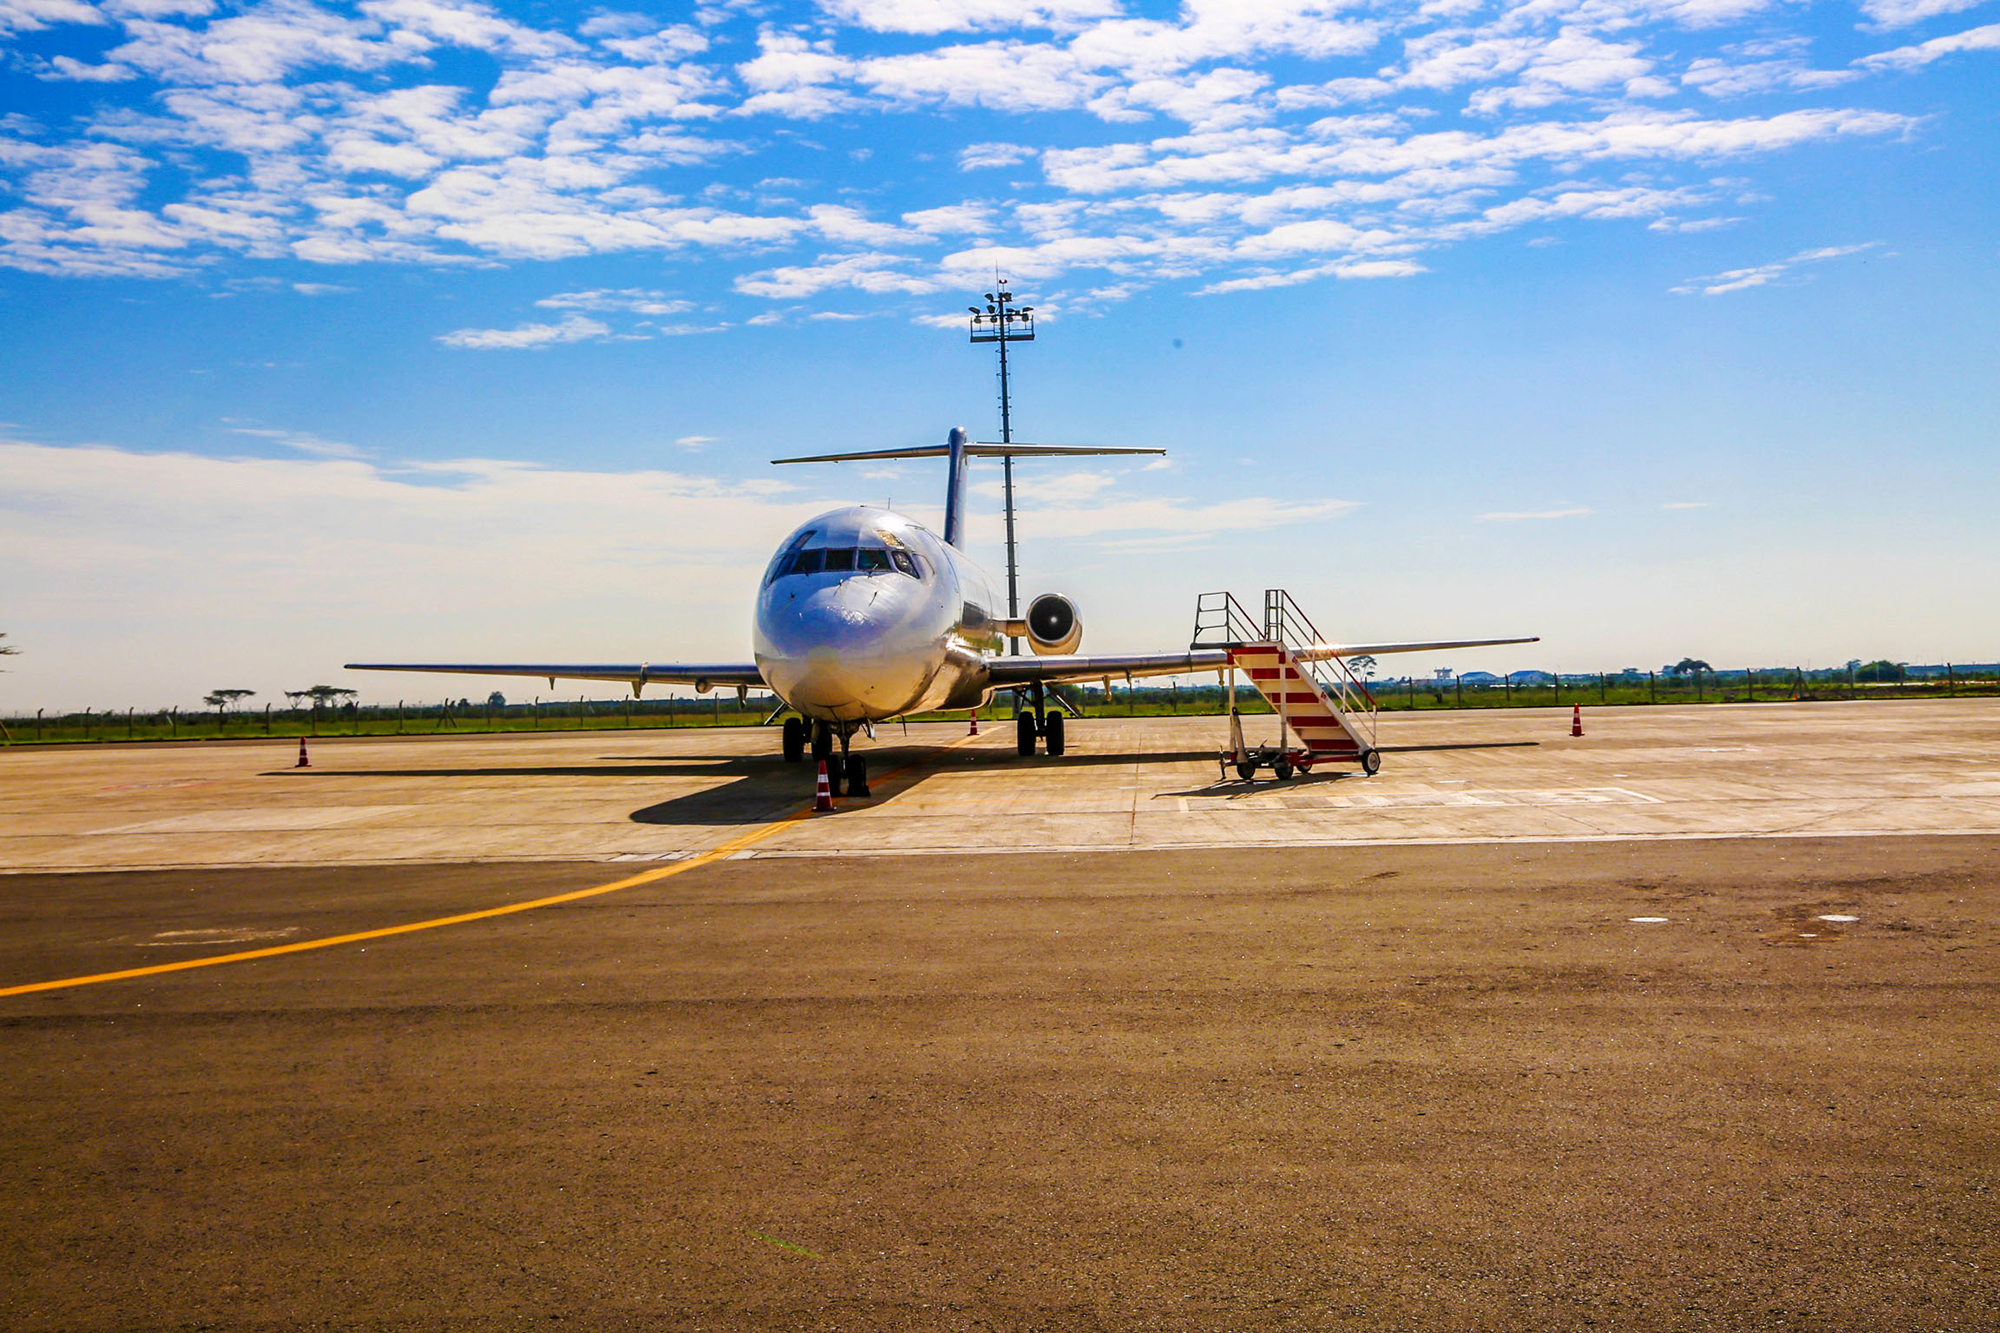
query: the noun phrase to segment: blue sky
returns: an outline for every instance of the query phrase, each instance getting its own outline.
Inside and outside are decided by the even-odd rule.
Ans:
[[[637,660],[746,657],[749,594],[770,548],[795,521],[849,498],[936,511],[935,467],[771,469],[774,455],[996,434],[991,349],[967,346],[963,310],[1002,270],[1042,323],[1015,365],[1019,439],[1168,447],[1167,465],[1023,466],[1024,587],[1077,596],[1090,648],[1113,652],[1184,644],[1196,592],[1289,586],[1334,638],[1542,633],[1542,646],[1408,661],[1409,667],[1615,669],[1699,655],[1719,664],[2000,658],[1995,275],[2000,8],[1989,0],[1532,0],[1528,3],[1118,3],[1114,0],[837,0],[596,8],[376,1],[0,0],[0,313],[0,626],[23,651],[0,678],[0,709],[188,703],[210,688],[357,684],[379,699],[444,687],[340,674],[350,657]],[[999,566],[992,475],[974,548]]]

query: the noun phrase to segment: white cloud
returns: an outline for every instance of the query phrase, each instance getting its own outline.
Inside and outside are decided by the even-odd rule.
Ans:
[[[1009,143],[990,142],[967,145],[959,151],[959,162],[961,169],[968,171],[996,167],[1010,166],[1034,157],[1037,150],[1022,145]]]
[[[1072,29],[1089,20],[1114,15],[1120,11],[1116,0],[903,0],[820,0],[822,8],[835,18],[872,31],[928,35],[957,31],[1027,28]]]
[[[736,290],[748,295],[777,300],[794,300],[836,288],[850,288],[878,294],[891,292],[921,294],[936,290],[939,284],[934,280],[912,276],[896,270],[904,261],[899,256],[877,253],[867,253],[842,257],[828,257],[815,264],[781,267],[739,277],[735,283]]]
[[[1594,511],[1588,507],[1572,507],[1538,511],[1498,511],[1479,514],[1477,518],[1481,521],[1524,521],[1553,520],[1591,515]]]
[[[1980,27],[1865,57],[1853,62],[1858,68],[1871,71],[1885,69],[1914,70],[1951,55],[1972,51],[2000,50],[2000,23]]]
[[[316,457],[353,459],[365,457],[367,452],[350,444],[327,440],[310,433],[244,425],[225,422],[226,427],[231,433],[268,440],[289,449]]]
[[[1880,241],[1851,245],[1822,247],[1800,252],[1782,260],[1691,279],[1669,290],[1677,294],[1721,295],[1736,291],[1778,283],[1792,277],[1796,266],[1862,254],[1880,247]]]
[[[626,288],[622,289],[600,289],[560,293],[539,300],[535,303],[538,308],[631,313],[652,316],[664,316],[685,313],[694,307],[690,301],[669,297],[664,293],[652,289]]]
[[[572,314],[557,324],[521,324],[512,329],[462,329],[438,336],[436,341],[451,347],[469,349],[518,349],[581,341],[605,339],[612,336],[610,328],[602,322]]]
[[[95,7],[81,0],[5,0],[0,5],[0,35],[39,31],[60,25],[102,25],[105,20]]]
[[[1938,15],[1959,12],[1977,7],[1983,0],[1861,0],[1860,9],[1881,29],[1909,26]]]
[[[693,451],[699,451],[708,444],[717,442],[720,437],[696,434],[691,434],[676,438],[675,444]]]

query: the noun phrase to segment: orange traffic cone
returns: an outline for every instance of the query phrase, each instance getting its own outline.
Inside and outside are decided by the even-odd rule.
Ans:
[[[1570,733],[1572,737],[1580,737],[1584,735],[1581,717],[1580,705],[1573,705],[1572,729]]]
[[[835,809],[832,799],[827,764],[822,758],[817,765],[817,783],[814,807],[814,812],[831,812]]]
[[[977,736],[979,732],[977,712],[975,709],[970,715],[969,736]]]
[[[301,737],[300,742],[296,768],[307,768],[311,767],[308,755],[305,737]]]

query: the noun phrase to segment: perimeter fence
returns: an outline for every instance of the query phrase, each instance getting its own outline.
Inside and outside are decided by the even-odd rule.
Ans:
[[[753,692],[740,701],[732,690],[706,696],[595,700],[584,698],[494,704],[457,700],[311,708],[39,710],[0,718],[0,745],[238,740],[261,738],[544,732],[762,725],[780,708],[776,695]],[[1869,681],[1843,670],[1749,669],[1671,673],[1593,673],[1516,672],[1504,677],[1376,677],[1368,684],[1382,711],[1733,703],[2000,695],[2000,667],[1910,667],[1901,681]],[[1061,697],[1083,716],[1217,715],[1227,711],[1227,692],[1219,685],[1127,683],[1115,676],[1108,682],[1061,687]],[[978,713],[982,721],[1009,722],[1015,709],[1010,695],[1002,695]],[[1246,715],[1271,711],[1260,696],[1244,682],[1237,689],[1237,705]],[[967,718],[960,712],[912,716],[911,721]]]

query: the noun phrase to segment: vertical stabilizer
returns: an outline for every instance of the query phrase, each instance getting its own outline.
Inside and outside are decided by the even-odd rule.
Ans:
[[[943,537],[946,543],[955,547],[963,547],[964,497],[967,435],[963,429],[955,427],[949,433],[947,445],[948,475]]]

